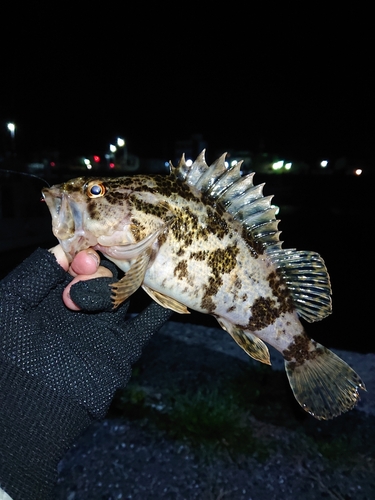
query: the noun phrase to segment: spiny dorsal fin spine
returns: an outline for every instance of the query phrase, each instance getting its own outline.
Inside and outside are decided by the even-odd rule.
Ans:
[[[228,168],[219,178],[212,186],[207,193],[210,198],[215,200],[219,200],[220,198],[227,190],[237,179],[241,177],[241,166],[243,162],[241,161],[235,165]]]
[[[275,218],[277,207],[271,206],[262,212],[257,213],[250,216],[246,218],[243,222],[249,230],[256,227],[266,223],[269,224],[274,224],[276,228],[280,221]]]
[[[171,162],[170,161],[171,172],[179,179],[184,181],[186,178],[188,171],[189,167],[186,164],[185,158],[185,154],[183,153],[177,166],[175,168]]]
[[[189,184],[196,187],[196,189],[202,191],[198,186],[200,180],[209,169],[210,168],[207,164],[205,160],[205,151],[204,149],[193,163],[189,169],[187,174],[186,181]]]
[[[228,211],[234,215],[238,220],[248,220],[252,215],[256,215],[259,212],[263,212],[261,213],[267,212],[268,215],[268,210],[271,206],[272,195],[267,197],[257,198],[257,199],[246,204],[242,204],[242,206],[238,206],[238,204],[233,204],[228,207]]]
[[[229,203],[231,203],[239,197],[243,195],[246,191],[254,187],[253,181],[254,173],[251,173],[243,177],[240,177],[234,180],[230,186],[226,189],[218,199],[218,200],[226,205]]]
[[[210,190],[210,189],[227,170],[227,165],[226,167],[225,161],[226,153],[225,153],[220,157],[209,167],[207,165],[207,170],[202,174],[197,183],[195,187],[202,192],[205,193]]]

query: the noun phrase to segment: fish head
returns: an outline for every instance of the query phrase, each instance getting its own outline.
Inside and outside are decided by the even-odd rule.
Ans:
[[[58,185],[43,189],[42,194],[52,216],[52,229],[70,262],[78,252],[92,246],[101,251],[114,245],[124,245],[132,243],[134,239],[129,229],[131,224],[130,209],[126,201],[130,191],[118,180],[110,178],[95,178],[79,177]]]

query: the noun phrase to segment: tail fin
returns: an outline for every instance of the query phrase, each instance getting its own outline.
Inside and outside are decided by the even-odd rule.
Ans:
[[[325,420],[333,418],[353,408],[359,400],[358,388],[366,390],[364,384],[356,372],[346,363],[331,351],[320,344],[314,342],[315,350],[313,355],[303,361],[285,360],[286,372],[295,397],[303,409],[319,420]]]

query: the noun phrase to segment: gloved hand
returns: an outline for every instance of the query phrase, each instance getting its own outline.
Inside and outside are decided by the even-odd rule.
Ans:
[[[132,320],[124,321],[128,303],[123,304],[115,310],[111,308],[109,283],[116,281],[116,277],[79,282],[71,288],[70,295],[76,304],[87,311],[70,311],[62,301],[62,292],[73,279],[58,263],[50,252],[39,249],[0,283],[0,373],[1,395],[0,428],[7,430],[0,446],[0,485],[14,498],[48,498],[48,493],[56,478],[57,463],[76,438],[93,419],[104,417],[116,389],[125,386],[131,376],[131,366],[140,356],[142,347],[169,317],[172,313],[154,303]],[[22,453],[15,452],[22,447]],[[92,312],[99,308],[102,312]]]

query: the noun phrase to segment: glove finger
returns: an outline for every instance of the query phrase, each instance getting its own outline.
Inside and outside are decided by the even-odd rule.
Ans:
[[[113,277],[115,281],[118,281],[118,269],[114,263],[104,258],[101,258],[101,260],[100,265],[107,268],[108,269],[112,272]]]
[[[88,312],[101,311],[109,311],[113,309],[113,303],[111,297],[112,292],[110,285],[118,280],[111,278],[101,277],[77,282],[70,288],[70,296],[74,303],[83,310]]]
[[[47,250],[39,248],[28,257],[5,278],[1,282],[1,288],[4,294],[4,301],[7,300],[14,302],[14,300],[21,300],[25,306],[27,305],[34,307],[40,303],[44,298],[57,289],[58,286],[64,283],[68,284],[72,279],[58,263],[54,255]]]

